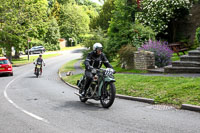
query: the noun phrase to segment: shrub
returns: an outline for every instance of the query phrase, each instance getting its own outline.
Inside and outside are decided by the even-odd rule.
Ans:
[[[139,50],[142,50],[154,52],[155,58],[155,65],[159,67],[163,67],[168,65],[171,64],[171,59],[173,52],[167,45],[169,43],[160,41],[154,41],[150,40],[144,44]]]
[[[133,46],[138,48],[141,47],[142,43],[143,44],[150,39],[156,40],[155,39],[155,35],[156,35],[154,31],[148,26],[146,26],[146,27],[141,24],[137,23],[135,23],[133,27],[133,31],[134,31],[133,35],[133,39],[132,42]]]
[[[107,49],[108,38],[107,37],[105,32],[104,34],[104,31],[100,28],[97,29],[92,31],[91,34],[86,37],[84,38],[86,39],[84,39],[82,44],[87,48],[89,49],[87,51],[86,49],[83,53],[83,59],[85,59],[89,51],[90,53],[93,49],[93,45],[96,43],[101,43],[103,46],[103,51],[106,55],[108,59],[108,60],[112,60],[111,56],[109,56],[110,54]]]
[[[3,56],[2,48],[0,48],[0,56]]]
[[[195,38],[198,44],[200,43],[200,28],[199,26],[196,30],[196,33]]]
[[[134,53],[137,49],[131,45],[126,45],[124,46],[119,50],[119,54],[120,62],[121,64],[125,64],[126,67],[124,68],[131,69],[134,67]]]

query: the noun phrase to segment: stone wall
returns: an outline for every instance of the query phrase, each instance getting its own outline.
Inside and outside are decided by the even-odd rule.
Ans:
[[[134,53],[134,68],[140,70],[152,69],[155,68],[155,57],[153,52],[145,51],[138,51]]]

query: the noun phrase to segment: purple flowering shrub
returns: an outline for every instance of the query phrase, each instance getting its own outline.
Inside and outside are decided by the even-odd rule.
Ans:
[[[167,45],[169,43],[160,41],[155,41],[149,40],[149,41],[144,44],[143,44],[141,48],[138,49],[141,50],[154,52],[155,58],[155,65],[158,67],[163,67],[171,64],[171,59],[173,52]]]

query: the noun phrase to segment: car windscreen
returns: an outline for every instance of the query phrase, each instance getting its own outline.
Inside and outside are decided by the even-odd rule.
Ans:
[[[9,63],[8,60],[0,60],[0,64],[8,64]]]

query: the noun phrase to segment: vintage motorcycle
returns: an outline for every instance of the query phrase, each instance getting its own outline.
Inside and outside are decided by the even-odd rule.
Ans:
[[[77,81],[77,85],[79,88],[79,93],[75,93],[79,96],[81,102],[85,102],[89,99],[100,100],[101,103],[104,108],[109,108],[113,103],[115,99],[116,91],[115,85],[114,84],[115,80],[113,74],[114,73],[113,69],[108,68],[106,69],[92,69],[93,79],[88,89],[87,90],[86,95],[84,98],[81,94],[84,90],[83,91],[86,82],[86,78],[85,75],[82,76],[80,80]]]
[[[35,74],[38,79],[39,75],[41,75],[41,71],[42,67],[41,69],[42,65],[39,61],[36,65],[36,69]]]

